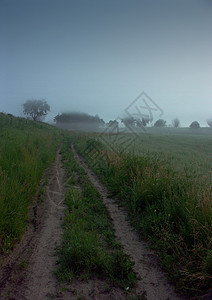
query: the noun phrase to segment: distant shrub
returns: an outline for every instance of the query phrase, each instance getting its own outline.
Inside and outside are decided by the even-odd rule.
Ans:
[[[7,116],[10,117],[14,117],[12,114],[8,113]]]
[[[165,127],[166,125],[166,121],[162,119],[158,119],[154,124],[154,127]]]
[[[97,131],[102,128],[104,128],[105,124],[104,120],[102,119],[97,115],[93,116],[86,113],[80,112],[72,112],[68,113],[65,113],[59,114],[54,117],[54,121],[58,127],[73,130],[93,131]]]
[[[189,127],[192,128],[200,128],[200,126],[199,122],[195,121],[193,121],[190,125]]]
[[[178,118],[175,118],[172,122],[172,124],[174,128],[178,128],[180,126],[180,122]]]

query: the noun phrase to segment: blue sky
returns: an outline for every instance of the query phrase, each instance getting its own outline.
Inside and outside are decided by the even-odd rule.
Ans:
[[[180,118],[182,125],[189,125],[191,121],[198,120],[203,127],[207,118],[212,116],[212,1],[204,0],[85,0],[0,0],[0,111],[9,112],[19,116],[22,112],[22,104],[29,99],[46,99],[51,107],[50,119],[60,112],[67,111],[83,111],[93,114],[98,114],[105,119],[113,119],[122,114],[126,107],[144,90],[164,111],[163,118],[170,122],[175,116]]]

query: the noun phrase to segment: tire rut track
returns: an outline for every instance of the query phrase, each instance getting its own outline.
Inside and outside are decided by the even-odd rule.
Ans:
[[[135,264],[134,267],[134,271],[139,276],[139,280],[136,286],[136,291],[138,295],[143,295],[143,292],[146,291],[147,299],[153,300],[155,299],[160,300],[171,300],[184,299],[184,298],[176,294],[172,285],[168,283],[167,279],[165,275],[161,270],[159,266],[158,259],[155,253],[148,249],[148,243],[144,241],[140,241],[138,235],[135,231],[126,220],[127,216],[126,212],[116,204],[114,200],[107,197],[108,193],[107,189],[100,181],[97,177],[88,167],[84,162],[83,158],[78,155],[72,143],[72,149],[74,157],[79,164],[83,167],[86,172],[89,179],[94,186],[101,195],[104,203],[108,210],[113,221],[113,223],[117,240],[121,242],[124,252],[132,258]]]

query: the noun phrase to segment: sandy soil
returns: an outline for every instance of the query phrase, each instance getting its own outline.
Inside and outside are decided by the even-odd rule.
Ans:
[[[123,245],[123,249],[125,253],[129,255],[133,260],[135,262],[134,269],[140,280],[138,282],[136,288],[136,293],[141,296],[145,290],[146,291],[147,299],[154,300],[152,299],[163,300],[168,299],[172,300],[177,299],[183,299],[182,297],[176,294],[172,285],[168,283],[165,275],[160,268],[157,256],[153,251],[149,250],[147,242],[143,241],[139,239],[137,234],[130,225],[127,221],[127,217],[126,213],[123,208],[120,208],[114,200],[107,197],[108,192],[105,186],[101,183],[97,177],[87,166],[84,162],[82,158],[78,155],[72,144],[72,150],[74,154],[75,158],[79,163],[85,170],[90,180],[101,195],[113,221],[115,231],[117,239]]]

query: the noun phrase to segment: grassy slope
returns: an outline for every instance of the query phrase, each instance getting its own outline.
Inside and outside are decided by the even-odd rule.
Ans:
[[[137,145],[130,145],[134,153],[117,155],[110,151],[107,152],[101,143],[84,136],[76,141],[77,149],[86,157],[88,163],[108,186],[112,195],[118,197],[128,209],[133,224],[141,235],[151,240],[160,253],[162,264],[168,271],[178,288],[188,294],[200,294],[208,289],[211,283],[212,263],[211,227],[212,223],[211,190],[210,180],[209,155],[211,144],[211,137],[198,137],[198,141],[202,139],[206,153],[206,159],[201,151],[201,144],[197,142],[197,137],[187,139],[164,136],[153,136],[143,135],[143,142],[136,141]],[[189,152],[196,151],[197,155],[193,157],[193,169],[180,167],[177,172],[171,157],[167,160],[164,159],[165,153],[171,151],[182,166],[189,160]],[[197,167],[201,159],[206,161],[202,165],[203,178],[200,173]],[[186,153],[184,157],[178,155],[180,140],[182,149]],[[99,150],[97,152],[88,150],[94,141],[94,148]],[[129,147],[126,152],[131,152]],[[159,153],[154,149],[160,149]]]
[[[1,113],[0,116],[0,253],[3,253],[12,248],[15,242],[19,241],[26,226],[28,207],[35,194],[44,169],[52,163],[55,157],[56,150],[61,142],[62,136],[60,130],[46,124],[31,121],[21,118],[17,118]]]
[[[212,217],[211,206],[211,189],[210,185],[211,167],[210,155],[211,151],[211,136],[189,135],[185,133],[181,136],[160,133],[160,136],[154,134],[142,134],[141,139],[130,145],[126,152],[133,154],[117,156],[110,152],[106,152],[100,143],[100,153],[106,154],[106,159],[98,158],[94,169],[109,187],[112,195],[118,196],[128,208],[133,223],[140,233],[153,241],[155,246],[161,251],[162,263],[180,288],[187,292],[191,290],[200,293],[210,286],[212,267],[211,230]],[[0,252],[5,252],[12,247],[15,242],[20,239],[26,224],[28,207],[35,193],[44,169],[54,160],[56,149],[61,142],[63,137],[60,131],[51,126],[5,115],[0,113]],[[82,154],[87,145],[85,137],[79,141],[79,134],[76,134],[78,141],[78,149]],[[66,200],[73,208],[74,193]],[[93,160],[88,158],[88,163],[93,164]],[[68,227],[70,220],[68,216],[66,220]],[[190,170],[185,171],[184,165]]]
[[[129,258],[125,256],[120,247],[115,241],[114,233],[106,210],[103,204],[100,196],[85,176],[82,170],[77,165],[70,151],[70,142],[63,147],[64,163],[70,178],[69,183],[70,185],[74,183],[73,175],[78,172],[81,179],[81,194],[72,187],[66,197],[67,208],[64,226],[64,233],[63,246],[60,252],[60,267],[57,274],[60,279],[65,280],[70,279],[74,276],[83,277],[88,277],[94,274],[103,279],[107,279],[117,284],[122,287],[132,286],[136,280],[136,277],[132,270],[133,264]],[[20,240],[26,226],[28,215],[28,208],[34,197],[38,189],[39,183],[45,169],[54,161],[56,150],[60,144],[66,140],[68,135],[63,131],[46,124],[31,121],[21,118],[17,118],[4,114],[0,114],[0,224],[0,254],[4,254],[9,250],[13,248],[15,243]]]

